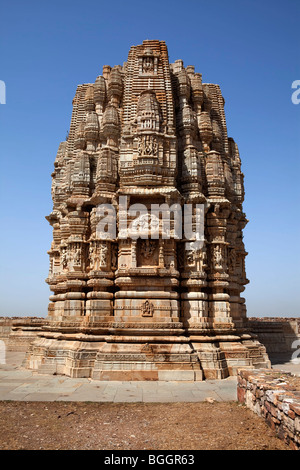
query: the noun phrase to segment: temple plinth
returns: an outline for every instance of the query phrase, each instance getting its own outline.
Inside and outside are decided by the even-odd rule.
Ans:
[[[79,377],[89,377],[102,380],[200,380],[235,375],[237,368],[269,367],[270,363],[264,348],[247,328],[245,300],[241,295],[247,283],[245,268],[246,253],[242,233],[247,221],[243,211],[244,189],[239,152],[235,140],[228,138],[224,108],[224,100],[218,85],[202,83],[202,75],[179,60],[170,65],[166,45],[163,41],[148,40],[130,49],[127,62],[122,66],[104,66],[102,74],[92,83],[79,85],[74,98],[70,129],[67,140],[60,144],[54,166],[52,189],[53,210],[47,219],[53,228],[53,241],[49,252],[50,268],[47,280],[51,290],[48,316],[42,330],[28,352],[26,362],[28,368]]]

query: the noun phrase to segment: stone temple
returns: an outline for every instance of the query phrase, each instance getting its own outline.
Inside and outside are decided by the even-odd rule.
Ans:
[[[235,375],[238,368],[270,367],[270,363],[265,349],[247,327],[245,302],[241,294],[248,281],[245,274],[245,251],[242,232],[247,222],[242,207],[244,195],[243,177],[237,143],[228,136],[224,111],[224,100],[219,85],[202,82],[202,75],[179,59],[170,65],[165,41],[147,40],[141,45],[131,47],[126,63],[112,67],[106,65],[94,83],[79,85],[76,91],[68,137],[59,147],[52,175],[53,210],[47,219],[53,228],[53,241],[49,252],[50,268],[47,280],[51,291],[48,315],[40,332],[27,353],[26,366],[35,370],[103,380],[200,380]],[[165,223],[165,214],[169,214],[169,225]],[[157,213],[151,211],[153,207],[162,209]]]

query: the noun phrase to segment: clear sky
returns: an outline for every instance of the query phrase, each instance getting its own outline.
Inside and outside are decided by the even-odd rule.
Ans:
[[[171,62],[181,58],[185,65],[195,65],[195,71],[203,74],[203,82],[219,84],[226,102],[225,108],[228,132],[239,145],[245,179],[246,197],[244,207],[249,223],[244,231],[244,241],[249,254],[246,259],[247,276],[250,281],[245,290],[248,316],[299,316],[300,267],[299,244],[300,234],[299,213],[300,201],[299,194],[300,106],[292,103],[292,82],[300,79],[300,36],[299,32],[300,0],[187,0],[115,1],[89,0],[48,0],[1,0],[1,58],[0,79],[6,83],[6,104],[0,104],[1,197],[0,266],[0,315],[17,316],[46,316],[50,290],[44,280],[48,274],[48,251],[52,238],[52,230],[45,218],[51,211],[51,172],[59,143],[65,139],[70,123],[73,97],[78,84],[93,82],[102,72],[102,66],[124,64],[131,46],[141,44],[144,39],[157,39],[166,41]]]

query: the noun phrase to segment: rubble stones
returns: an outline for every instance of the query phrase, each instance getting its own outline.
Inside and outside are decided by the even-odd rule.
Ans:
[[[300,450],[300,378],[291,374],[280,371],[260,369],[262,370],[239,370],[237,375],[238,383],[237,394],[239,402],[244,404],[255,413],[264,418],[268,425],[276,432],[277,436],[284,440],[292,449]]]

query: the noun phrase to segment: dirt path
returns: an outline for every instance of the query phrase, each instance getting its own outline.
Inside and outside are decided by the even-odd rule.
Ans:
[[[0,449],[24,449],[33,450],[44,449],[73,450],[77,449],[122,450],[244,450],[288,450],[287,446],[275,436],[262,419],[243,406],[235,402],[150,404],[140,403],[120,403],[28,402],[2,402],[0,404]]]

